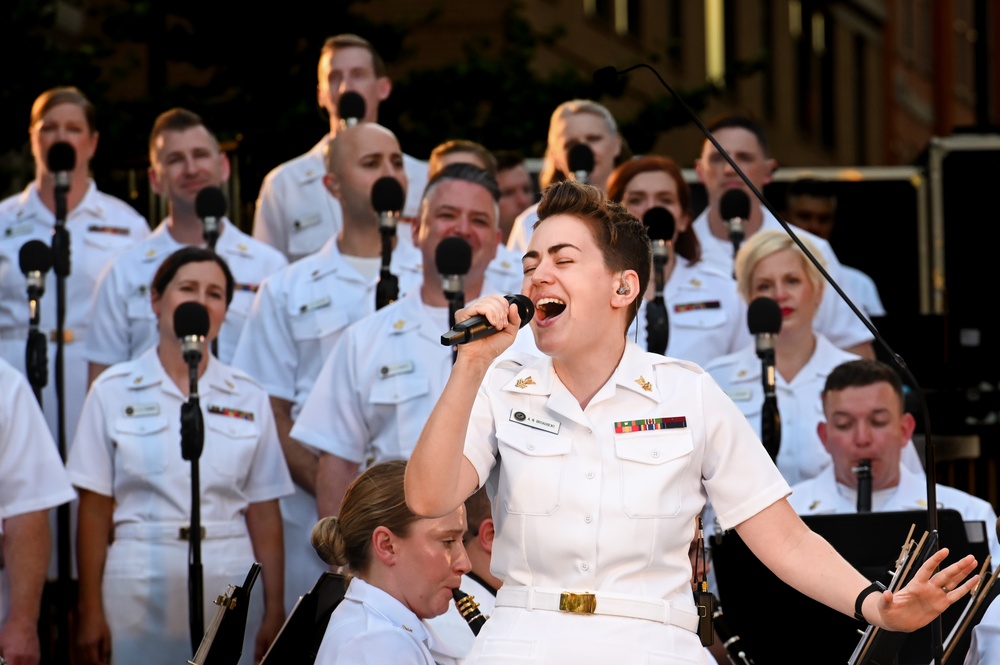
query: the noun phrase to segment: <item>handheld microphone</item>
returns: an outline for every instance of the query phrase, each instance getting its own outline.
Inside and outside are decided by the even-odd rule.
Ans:
[[[755,338],[756,353],[762,362],[762,380],[764,392],[764,399],[761,418],[761,441],[773,460],[776,460],[780,448],[781,430],[776,394],[775,337],[780,331],[782,320],[781,309],[776,301],[767,297],[757,297],[750,303],[747,315],[749,331]]]
[[[729,237],[734,249],[734,255],[738,250],[745,237],[745,231],[744,226],[750,215],[750,198],[742,189],[728,189],[723,194],[719,202],[719,214],[728,227]]]
[[[366,103],[363,97],[359,93],[352,91],[346,91],[339,97],[337,108],[337,112],[342,127],[351,127],[356,125],[364,118],[366,111]]]
[[[206,186],[198,192],[195,202],[196,213],[203,223],[203,235],[209,247],[213,250],[220,233],[221,221],[227,211],[227,202],[224,194],[219,187],[211,186]]]
[[[371,192],[371,204],[379,216],[380,231],[395,233],[397,222],[405,203],[405,191],[399,181],[390,176],[383,176],[374,183]]]
[[[202,360],[205,338],[209,331],[210,323],[207,309],[200,303],[193,301],[189,301],[180,304],[175,310],[173,316],[173,322],[174,332],[180,341],[184,359],[189,366],[196,366]]]
[[[471,245],[463,239],[456,236],[445,237],[438,245],[435,254],[435,263],[438,273],[441,277],[444,294],[448,298],[451,316],[450,323],[454,326],[454,312],[464,307],[464,300],[463,281],[471,266],[472,254]]]
[[[463,344],[489,336],[498,332],[483,315],[476,315],[453,326],[451,330],[441,336],[441,344],[447,346],[453,346],[459,344]],[[534,315],[534,305],[528,297],[521,294],[503,296],[509,303],[517,306],[520,319],[520,328],[524,327]]]
[[[594,170],[595,164],[595,159],[593,151],[587,144],[581,143],[577,143],[570,148],[567,154],[567,165],[574,179],[579,182],[587,184],[589,181],[590,173]]]
[[[31,313],[31,320],[37,324],[38,302],[45,291],[45,281],[46,273],[52,268],[52,253],[50,247],[40,240],[35,239],[29,241],[22,245],[19,251],[19,264],[21,271],[25,276]]]
[[[68,190],[70,185],[70,174],[74,169],[76,165],[76,152],[72,145],[66,142],[57,142],[50,147],[46,158],[47,168],[54,175],[56,190],[64,192]]]

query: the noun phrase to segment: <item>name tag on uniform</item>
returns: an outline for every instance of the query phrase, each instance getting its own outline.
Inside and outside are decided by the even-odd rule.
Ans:
[[[296,219],[293,223],[293,225],[296,230],[300,230],[314,226],[320,223],[321,219],[319,213],[315,213]]]
[[[4,237],[15,237],[28,234],[32,232],[34,228],[33,222],[24,222],[22,223],[14,224],[8,227],[4,231]]]
[[[753,395],[752,391],[749,389],[739,389],[741,390],[726,391],[726,394],[735,402],[742,402],[751,400]]]
[[[395,363],[380,366],[378,371],[380,378],[388,378],[396,375],[410,373],[414,371],[415,367],[413,361],[403,361]]]
[[[160,407],[158,403],[147,403],[143,404],[128,405],[124,407],[123,412],[126,417],[147,417],[160,415]]]
[[[299,308],[299,312],[303,314],[314,310],[329,306],[332,302],[329,296],[324,297],[302,305]]]
[[[554,434],[558,434],[562,423],[530,414],[520,410],[512,409],[510,415],[509,420],[514,423],[527,426]]]

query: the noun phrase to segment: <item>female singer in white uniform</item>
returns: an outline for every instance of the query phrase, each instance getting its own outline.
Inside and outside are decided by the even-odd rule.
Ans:
[[[679,167],[672,159],[659,156],[646,156],[629,160],[614,170],[608,179],[607,198],[622,204],[633,215],[640,220],[654,207],[662,207],[672,214],[675,224],[668,260],[662,270],[664,300],[668,309],[669,336],[665,355],[704,365],[712,359],[732,352],[751,341],[746,324],[746,306],[737,293],[734,278],[701,260],[701,246],[697,235],[691,227],[691,193]],[[628,334],[643,349],[647,348],[646,304],[655,294],[655,288],[649,288],[640,305],[639,313]]]
[[[405,497],[416,515],[446,515],[484,483],[493,497],[496,534],[491,568],[502,581],[494,612],[478,636],[467,663],[706,663],[697,633],[698,618],[690,588],[692,573],[688,555],[693,520],[710,498],[724,527],[736,529],[753,552],[785,581],[815,599],[851,616],[857,610],[869,621],[892,630],[911,630],[925,624],[970,590],[979,577],[961,582],[976,566],[972,556],[932,576],[943,555],[933,555],[911,583],[895,594],[879,593],[822,539],[810,531],[784,500],[789,490],[744,418],[709,376],[693,364],[641,351],[624,336],[648,280],[652,255],[643,225],[594,187],[566,181],[549,187],[539,207],[540,218],[525,256],[523,293],[534,302],[536,314],[531,323],[542,358],[519,354],[499,355],[512,344],[519,321],[517,310],[498,296],[486,296],[459,312],[459,319],[482,314],[501,332],[461,347],[453,371],[408,463]]]
[[[234,280],[225,262],[211,250],[188,246],[170,255],[157,272],[150,291],[160,334],[159,344],[137,359],[112,366],[97,378],[88,396],[68,463],[72,483],[80,490],[78,561],[80,585],[77,643],[79,663],[174,665],[192,657],[187,589],[189,543],[186,536],[191,515],[191,463],[181,458],[180,411],[189,393],[189,370],[173,328],[173,313],[180,304],[196,300],[207,308],[210,324],[199,372],[198,389],[204,422],[204,448],[199,461],[205,627],[218,610],[212,601],[232,584],[242,584],[254,560],[262,564],[261,581],[254,587],[241,663],[258,661],[284,623],[282,526],[277,498],[292,493],[292,485],[277,437],[267,394],[250,376],[224,365],[209,354],[209,344],[217,335],[233,293]]]
[[[404,499],[403,483],[406,461],[393,460],[373,465],[352,482],[345,495],[338,517],[326,517],[318,522],[312,533],[312,542],[322,560],[333,565],[347,565],[352,573],[344,599],[332,614],[315,661],[316,665],[435,665],[430,649],[432,637],[421,621],[445,613],[462,576],[472,568],[463,544],[466,527],[465,509],[461,504],[441,518],[420,519],[409,510]]]

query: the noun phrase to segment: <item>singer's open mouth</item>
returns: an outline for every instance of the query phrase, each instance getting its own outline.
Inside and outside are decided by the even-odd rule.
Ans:
[[[554,298],[546,297],[538,300],[535,305],[537,319],[542,320],[557,316],[563,312],[566,308],[565,302]]]

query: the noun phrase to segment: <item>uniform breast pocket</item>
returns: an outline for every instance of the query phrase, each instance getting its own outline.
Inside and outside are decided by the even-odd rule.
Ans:
[[[535,515],[552,515],[560,507],[561,489],[564,482],[566,458],[572,447],[572,438],[565,434],[557,435],[523,426],[498,424],[497,435],[502,465],[501,498],[507,511],[512,514]]]
[[[114,427],[117,452],[123,470],[129,475],[140,476],[162,473],[167,469],[172,455],[179,454],[179,445],[174,436],[168,436],[168,418],[164,415],[148,417],[124,417],[117,420]],[[174,426],[179,430],[179,419]]]
[[[316,344],[325,357],[331,351],[333,344],[339,337],[338,333],[344,329],[351,321],[346,311],[328,305],[324,307],[312,310],[303,314],[294,316],[291,320],[292,335],[298,345],[309,343]]]
[[[96,283],[106,264],[136,242],[130,234],[111,232],[98,232],[92,231],[86,233],[83,238],[83,253],[79,258],[82,262],[84,271]]]
[[[310,254],[320,249],[323,245],[335,232],[333,220],[317,211],[302,211],[294,221],[290,229],[289,240],[289,254],[300,255]]]
[[[620,470],[621,504],[625,513],[633,518],[667,518],[676,516],[680,510],[682,493],[686,490],[684,482],[684,473],[691,461],[693,442],[688,429],[678,429],[620,435],[615,437],[615,448]]]
[[[150,295],[146,289],[137,291],[128,297],[126,307],[127,317],[130,322],[152,321],[156,319],[151,304]]]
[[[204,453],[215,472],[224,478],[240,480],[248,477],[259,437],[259,428],[256,422],[234,417],[209,414],[206,418],[206,436]]]

